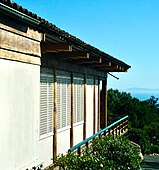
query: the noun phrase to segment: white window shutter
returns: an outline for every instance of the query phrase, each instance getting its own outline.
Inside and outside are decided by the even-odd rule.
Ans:
[[[48,110],[48,133],[52,133],[53,135],[53,110],[54,100],[54,96],[53,89],[54,91],[54,86],[53,79],[54,81],[54,76],[50,74],[49,76],[48,74],[48,106],[47,104]]]
[[[67,86],[66,82],[66,80],[67,82],[66,77],[62,77],[62,97],[61,95],[62,99],[62,104],[61,102],[62,112],[59,114],[61,114],[62,124],[62,128],[65,127],[66,127],[66,120],[67,116],[66,118],[67,110],[67,88],[66,84]]]
[[[75,77],[73,78],[74,84],[74,123],[76,123],[84,120],[84,78],[82,77]]]
[[[60,116],[61,110],[60,104],[61,102],[61,93],[60,95],[61,91],[61,85],[62,85],[60,81],[60,78],[57,77],[57,129],[60,129],[60,126],[61,122],[60,124],[61,117],[60,119],[61,114]]]
[[[40,77],[40,137],[46,137],[50,135],[53,135],[53,115],[54,93],[54,78],[53,73],[43,72],[41,72]]]
[[[47,133],[47,75],[45,74],[41,74],[40,77],[40,135],[48,134]]]
[[[74,83],[74,93],[73,91],[74,97],[73,96],[74,101],[73,111],[74,115],[74,123],[78,122],[77,121],[77,79],[75,78],[73,79]]]
[[[67,126],[71,125],[70,124],[71,112],[71,78],[69,77],[67,77]]]
[[[66,72],[61,71],[57,72],[57,128],[60,129],[66,127],[70,125],[71,106],[71,78],[69,74]]]

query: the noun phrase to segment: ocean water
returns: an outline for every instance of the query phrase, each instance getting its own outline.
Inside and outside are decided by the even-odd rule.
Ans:
[[[134,97],[142,101],[149,99],[152,95],[153,96],[156,98],[159,98],[159,93],[131,93],[132,97]]]

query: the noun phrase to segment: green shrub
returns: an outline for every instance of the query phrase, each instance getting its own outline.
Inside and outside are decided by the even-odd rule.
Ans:
[[[129,128],[128,135],[129,140],[130,140],[138,144],[139,145],[140,145],[142,153],[144,154],[149,152],[148,146],[150,145],[150,141],[148,136],[146,132],[144,130],[136,128],[131,128],[130,130]]]
[[[150,145],[148,146],[148,150],[147,154],[151,154],[155,153],[159,154],[159,146],[157,145]]]
[[[97,138],[93,141],[91,147],[88,149],[83,151],[81,156],[76,155],[71,153],[65,156],[62,155],[54,160],[54,167],[59,166],[60,166],[67,169],[68,170],[79,170],[83,169],[96,170],[106,170],[110,169],[114,170],[126,170],[131,169],[136,170],[140,169],[140,165],[139,150],[130,143],[129,140],[124,137],[119,137],[113,138],[112,136],[108,136],[101,139]]]

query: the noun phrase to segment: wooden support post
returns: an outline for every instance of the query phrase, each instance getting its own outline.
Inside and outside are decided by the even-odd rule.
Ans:
[[[93,134],[95,134],[96,130],[96,80],[94,76],[94,92],[93,96],[94,94],[93,99]]]
[[[107,127],[108,123],[108,113],[107,109],[108,111],[107,106],[107,77],[105,77],[105,85],[104,89],[105,87],[104,93],[105,91],[105,105],[104,103],[105,107],[105,127]]]
[[[102,91],[101,96],[102,94],[101,98],[102,96],[101,103],[102,101],[102,106],[101,104],[102,108],[101,107],[102,110],[101,111],[100,124],[100,125],[102,129],[106,127],[105,124],[106,124],[105,121],[105,82],[106,81],[102,80]]]
[[[53,143],[53,158],[56,158],[57,154],[57,101],[56,103],[57,95],[57,86],[56,73],[56,69],[54,72],[54,120],[53,125],[54,123],[54,128]]]
[[[83,140],[87,139],[86,138],[86,75],[84,75],[84,120],[83,133]]]
[[[98,76],[98,131],[100,131],[100,80]]]
[[[73,91],[74,89],[73,79],[73,75],[71,72],[71,123],[70,136],[70,148],[73,147],[73,138],[74,140],[73,133],[73,129],[74,115],[73,111],[74,101]]]
[[[100,121],[101,121],[101,128],[103,128],[107,127],[108,123],[106,122],[108,122],[107,117],[107,78],[106,76],[104,80],[102,80],[102,109]]]

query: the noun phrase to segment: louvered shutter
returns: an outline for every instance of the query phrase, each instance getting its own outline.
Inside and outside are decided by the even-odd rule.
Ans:
[[[67,88],[66,84],[67,80],[66,77],[62,77],[62,101],[61,105],[62,109],[62,113],[59,114],[61,114],[62,124],[62,128],[65,127],[66,127],[66,121],[67,107]]]
[[[70,124],[70,120],[71,110],[71,77],[67,77],[67,106],[66,104],[67,108],[67,126],[71,125]]]
[[[40,136],[43,135],[47,134],[47,74],[42,74],[41,72],[40,79]]]
[[[61,92],[62,93],[61,91],[62,87],[61,89],[62,83],[60,77],[57,76],[57,129],[60,129],[61,121],[60,123],[61,120],[60,115],[61,117],[60,113],[62,112],[61,109],[61,104],[62,100],[61,102],[62,98]]]
[[[81,121],[85,120],[84,119],[84,79],[85,78],[81,79],[80,90],[81,102],[80,106],[81,110]]]
[[[54,104],[53,98],[54,100],[53,92],[54,84],[53,80],[54,80],[53,74],[49,73],[45,73],[41,72],[40,77],[40,136],[41,138],[46,137],[53,134],[53,102]]]
[[[83,121],[84,117],[84,78],[82,77],[74,77],[73,82],[74,80],[74,123],[76,123],[82,121]]]
[[[60,71],[58,72],[57,73],[57,128],[60,129],[66,127],[70,125],[70,121],[71,107],[71,78],[68,74],[67,72]]]
[[[48,109],[48,115],[47,113],[48,118],[48,122],[47,126],[48,124],[48,130],[47,128],[48,132],[48,135],[53,134],[53,111],[54,97],[53,89],[54,87],[53,81],[54,79],[53,75],[49,74],[48,77],[48,101],[47,105]]]
[[[74,83],[74,94],[73,92],[74,96],[73,98],[74,100],[74,105],[73,107],[74,111],[73,109],[74,117],[74,123],[78,122],[77,121],[77,85],[78,83],[77,78],[75,78],[73,79]]]

